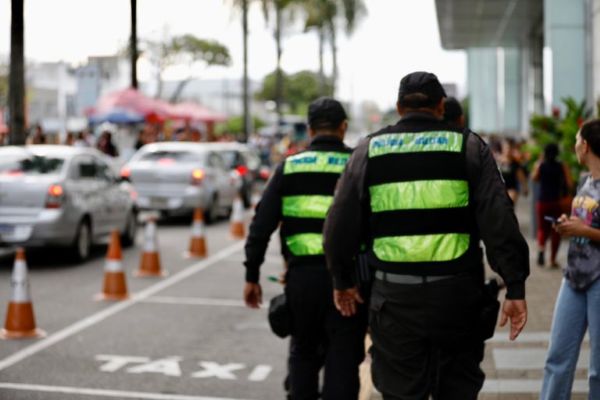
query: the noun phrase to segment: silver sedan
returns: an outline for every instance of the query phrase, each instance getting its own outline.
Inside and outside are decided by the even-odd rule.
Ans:
[[[124,246],[134,243],[137,225],[136,208],[134,202],[135,193],[128,183],[121,183],[105,157],[97,150],[53,145],[35,145],[23,147],[0,147],[0,245],[22,245],[31,247],[46,246],[69,246],[74,256],[80,260],[86,259],[94,242],[104,240],[115,228],[121,232]]]
[[[147,145],[138,150],[121,171],[121,176],[130,180],[138,194],[137,204],[140,209],[149,209],[161,211],[168,214],[189,214],[195,207],[202,207],[205,211],[207,222],[213,221],[221,215],[226,214],[231,210],[234,199],[241,186],[241,178],[239,174],[227,168],[220,154],[209,145],[205,143],[177,142],[161,142]]]

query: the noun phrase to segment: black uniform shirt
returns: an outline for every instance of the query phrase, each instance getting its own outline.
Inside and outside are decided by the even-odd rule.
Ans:
[[[507,299],[523,299],[525,295],[525,281],[529,273],[529,253],[528,246],[520,231],[511,200],[508,196],[496,163],[488,147],[478,135],[471,133],[468,138],[466,151],[467,171],[478,234],[485,244],[487,257],[493,270],[499,273],[507,286]],[[369,209],[368,188],[365,184],[365,175],[368,158],[369,140],[363,140],[354,151],[339,182],[335,197],[325,222],[324,231],[324,247],[328,265],[333,276],[334,288],[345,289],[355,286],[354,277],[354,257],[358,252],[361,234],[368,228]],[[416,113],[403,116],[402,123],[418,124],[422,121],[429,125],[436,120],[432,115]],[[440,128],[445,125],[440,120]]]
[[[256,212],[251,224],[245,247],[246,260],[244,264],[246,268],[246,282],[258,283],[259,279],[259,269],[263,262],[266,251],[271,235],[277,228],[282,219],[282,196],[283,174],[284,161],[278,165],[266,186],[261,199],[256,208]],[[338,151],[344,149],[348,149],[340,139],[336,137],[327,135],[319,135],[312,140],[307,150],[330,151]]]

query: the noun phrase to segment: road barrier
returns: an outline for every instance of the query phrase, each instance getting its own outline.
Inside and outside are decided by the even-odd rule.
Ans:
[[[36,327],[30,292],[28,277],[28,272],[24,249],[19,247],[16,252],[15,260],[11,280],[11,294],[4,328],[0,332],[0,339],[14,339],[42,337],[47,334]]]

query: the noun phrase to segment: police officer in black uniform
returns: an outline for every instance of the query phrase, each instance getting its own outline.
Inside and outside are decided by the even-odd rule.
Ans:
[[[366,330],[366,310],[359,309],[358,313],[351,318],[344,318],[334,307],[331,281],[324,258],[322,230],[325,217],[333,200],[334,189],[352,150],[344,145],[343,140],[347,126],[347,115],[341,104],[332,98],[321,98],[310,104],[308,113],[309,133],[312,139],[307,150],[288,157],[275,171],[267,185],[251,225],[245,248],[246,284],[243,297],[250,308],[258,307],[262,299],[259,272],[271,234],[281,224],[282,251],[287,264],[285,292],[292,316],[292,331],[288,366],[289,370],[288,382],[291,400],[319,399],[319,370],[325,368],[321,399],[357,399],[359,390],[359,377],[358,368],[364,357],[364,338]]]
[[[483,240],[491,267],[501,275],[508,289],[501,314],[501,325],[511,321],[510,338],[514,341],[526,323],[525,280],[529,273],[529,252],[489,147],[475,134],[443,122],[445,93],[435,74],[416,72],[403,77],[396,106],[401,118],[399,122],[371,135],[356,148],[340,181],[324,230],[326,258],[333,277],[335,303],[344,315],[352,315],[362,300],[355,287],[352,256],[358,252],[362,235],[366,232],[368,237],[368,259],[375,272],[370,303],[369,321],[373,345],[371,349],[373,382],[385,399],[419,400],[436,399],[475,400],[485,377],[479,365],[483,357],[483,335],[481,331],[481,319],[484,312],[482,258],[479,242]]]

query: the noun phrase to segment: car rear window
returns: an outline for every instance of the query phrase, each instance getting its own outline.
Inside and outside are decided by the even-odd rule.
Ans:
[[[40,155],[10,154],[2,154],[0,157],[0,174],[5,175],[9,174],[20,175],[51,175],[60,173],[61,169],[64,164],[64,159],[56,157]]]
[[[139,161],[145,161],[163,163],[171,163],[176,162],[180,163],[203,162],[204,160],[204,155],[192,152],[180,151],[153,151],[155,152],[144,153],[139,159]]]
[[[219,152],[224,161],[225,165],[229,168],[234,168],[237,163],[237,155],[236,151],[231,150],[225,150],[227,151],[223,151]]]

